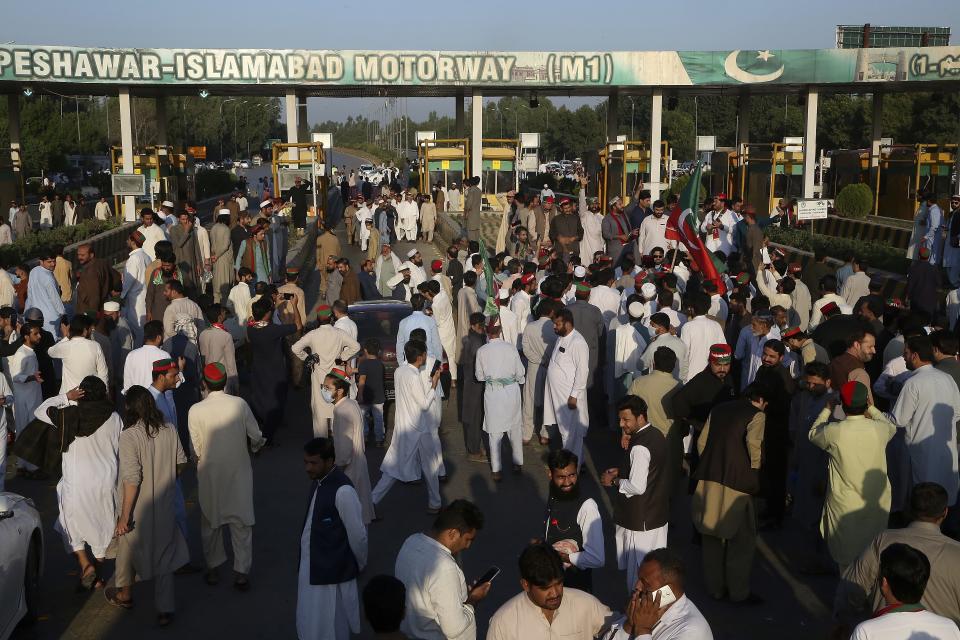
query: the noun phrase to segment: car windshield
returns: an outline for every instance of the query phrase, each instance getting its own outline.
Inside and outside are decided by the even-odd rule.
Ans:
[[[387,339],[392,340],[396,339],[400,321],[413,312],[408,306],[389,309],[369,309],[349,312],[350,317],[356,324],[358,328],[358,337],[361,342],[369,338]]]

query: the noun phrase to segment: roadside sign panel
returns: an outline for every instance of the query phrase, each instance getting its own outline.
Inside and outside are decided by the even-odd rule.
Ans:
[[[797,216],[798,220],[807,220],[826,219],[828,216],[828,208],[833,205],[831,200],[823,199],[811,199],[807,200],[797,200]]]
[[[142,174],[112,174],[112,190],[114,195],[119,196],[143,196],[146,192],[146,187],[145,176]]]

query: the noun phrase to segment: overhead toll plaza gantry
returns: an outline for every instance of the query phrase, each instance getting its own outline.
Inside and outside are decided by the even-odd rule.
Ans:
[[[540,96],[602,97],[607,99],[607,138],[615,141],[618,134],[618,102],[623,98],[650,96],[649,135],[641,135],[650,149],[649,191],[658,198],[669,172],[663,161],[662,121],[664,98],[722,94],[739,96],[737,147],[749,140],[750,96],[762,94],[793,95],[804,105],[803,160],[791,164],[790,176],[798,197],[811,198],[815,192],[814,172],[821,151],[816,139],[819,96],[837,93],[873,95],[875,115],[881,112],[884,95],[899,92],[954,92],[960,90],[960,46],[930,46],[853,49],[683,51],[425,51],[214,49],[198,48],[122,49],[105,42],[103,47],[41,46],[9,43],[0,45],[0,92],[8,95],[9,153],[29,157],[30,140],[23,140],[19,117],[21,101],[46,93],[119,97],[122,174],[135,175],[132,97],[156,99],[159,116],[166,96],[267,96],[282,97],[287,144],[308,143],[306,101],[308,97],[386,98],[401,97],[452,98],[455,102],[456,128],[449,137],[466,142],[458,158],[449,160],[463,163],[462,175],[482,176],[486,159],[483,150],[484,108],[466,109],[466,99],[479,106],[485,97],[510,96],[530,99],[532,109]],[[871,171],[880,162],[881,118],[875,118],[871,139]],[[130,221],[135,217],[134,196],[123,197],[123,216]],[[165,132],[159,131],[156,145],[167,145]]]

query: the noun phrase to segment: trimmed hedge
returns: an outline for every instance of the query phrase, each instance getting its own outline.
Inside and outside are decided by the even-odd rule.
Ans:
[[[903,250],[880,244],[845,238],[840,238],[817,234],[812,234],[808,231],[793,229],[784,229],[778,226],[770,226],[765,230],[772,242],[808,251],[823,250],[831,257],[841,259],[845,252],[850,251],[867,259],[871,267],[900,274],[906,274],[910,264]]]
[[[70,226],[65,226],[47,230],[36,231],[25,238],[20,239],[9,245],[0,246],[0,264],[5,268],[9,268],[35,257],[41,248],[57,245],[67,246],[81,241],[118,226],[123,223],[117,218],[112,218],[106,221],[92,220]]]
[[[859,219],[865,218],[873,209],[873,193],[868,185],[861,183],[849,184],[842,188],[835,198],[834,207],[836,213],[841,217]]]

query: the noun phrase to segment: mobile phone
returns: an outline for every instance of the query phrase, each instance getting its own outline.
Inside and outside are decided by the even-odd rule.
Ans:
[[[430,376],[431,377],[433,377],[441,367],[442,366],[440,360],[436,360],[434,365],[431,371]]]
[[[665,585],[650,594],[651,602],[655,600],[658,593],[660,594],[660,599],[659,608],[663,608],[675,602],[676,601],[676,597],[669,585]]]
[[[293,300],[294,298],[294,294],[292,293],[285,293],[284,292],[283,297],[285,300]]]
[[[473,586],[476,587],[488,582],[491,582],[501,571],[499,567],[493,566],[476,581]]]

